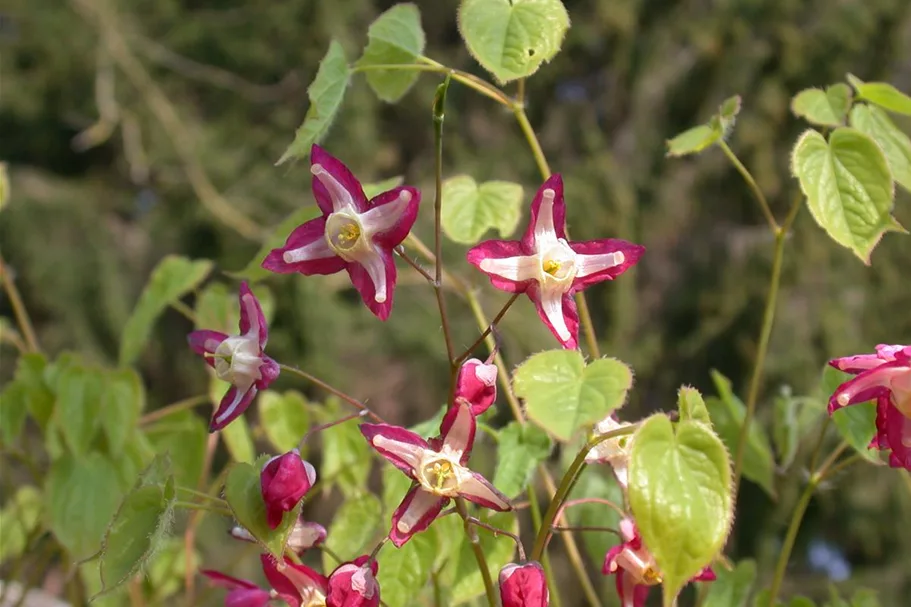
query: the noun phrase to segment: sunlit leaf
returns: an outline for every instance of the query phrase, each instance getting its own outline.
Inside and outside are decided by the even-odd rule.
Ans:
[[[839,83],[829,87],[825,90],[817,89],[806,89],[800,92],[792,99],[791,110],[795,115],[805,118],[808,122],[823,126],[839,126],[843,125],[852,101],[851,89],[847,85]]]
[[[390,545],[383,548],[377,557],[378,569],[377,580],[381,589],[381,599],[388,605],[415,605],[415,599],[428,584],[435,553],[434,539],[425,532],[413,536],[405,545],[398,549]]]
[[[715,568],[717,579],[708,585],[709,591],[701,607],[746,607],[751,589],[755,581],[757,571],[755,560],[744,560],[739,562],[733,571],[718,567]]]
[[[287,391],[283,393],[267,390],[259,394],[257,407],[259,415],[259,421],[268,439],[277,450],[283,453],[297,447],[304,436],[310,428],[310,415],[307,401],[303,395],[295,391]]]
[[[857,92],[857,96],[861,99],[869,101],[889,111],[911,116],[911,97],[900,91],[890,84],[881,82],[873,82],[865,83],[848,73],[848,80]]]
[[[868,135],[882,148],[895,181],[911,193],[911,139],[895,125],[886,113],[877,107],[866,104],[858,104],[851,110],[850,119],[851,126]]]
[[[463,244],[476,244],[489,229],[496,229],[501,237],[508,237],[514,232],[519,220],[523,194],[523,188],[519,184],[503,181],[490,181],[478,185],[473,178],[467,175],[461,175],[445,180],[443,184],[442,203],[442,227],[447,236],[455,242]]]
[[[377,497],[369,493],[363,493],[359,496],[347,499],[333,515],[331,524],[327,530],[326,547],[345,561],[353,559],[373,549],[368,544],[376,539],[382,523],[382,505]],[[326,551],[323,555],[323,569],[330,572],[336,564]],[[384,587],[384,599],[386,600]]]
[[[497,466],[492,482],[502,493],[511,498],[516,496],[527,487],[538,464],[549,456],[553,445],[546,432],[533,425],[512,422],[499,432],[499,440],[497,446]]]
[[[356,66],[413,64],[423,52],[425,44],[425,36],[421,26],[419,9],[412,3],[401,3],[395,5],[377,18],[368,28],[368,43]],[[413,70],[392,69],[388,70],[366,70],[367,82],[381,100],[394,103],[403,96],[418,78],[420,72]]]
[[[710,146],[721,138],[721,132],[717,129],[713,128],[708,125],[699,125],[683,132],[666,142],[668,156],[682,156],[700,152]]]

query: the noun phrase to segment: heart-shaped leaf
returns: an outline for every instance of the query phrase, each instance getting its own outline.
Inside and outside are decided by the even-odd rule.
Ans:
[[[368,44],[356,65],[362,67],[377,65],[394,65],[414,63],[423,52],[425,44],[425,36],[421,26],[419,9],[412,3],[403,3],[395,5],[377,18],[368,28]],[[366,72],[367,82],[380,99],[389,102],[397,102],[414,83],[420,74],[418,70],[391,69],[375,70],[371,69]]]
[[[911,116],[911,97],[903,93],[890,84],[881,82],[875,82],[865,83],[849,73],[847,79],[855,89],[859,98],[869,101],[889,111]]]
[[[551,440],[546,433],[534,425],[512,422],[499,432],[497,446],[497,465],[492,483],[503,493],[509,497],[515,497],[527,487],[538,464],[549,456],[552,448]]]
[[[885,112],[877,107],[866,104],[858,104],[851,110],[850,119],[851,126],[872,137],[883,150],[895,181],[911,193],[911,139],[896,126]]]
[[[721,131],[708,125],[701,125],[691,128],[679,134],[666,142],[667,148],[667,155],[673,157],[682,156],[700,152],[719,140],[721,136]]]
[[[840,83],[829,87],[824,91],[820,89],[806,89],[800,92],[792,99],[791,106],[792,112],[796,115],[804,118],[811,123],[824,126],[842,126],[852,103],[851,89],[847,85]]]
[[[519,221],[523,192],[522,185],[504,181],[490,181],[478,185],[473,178],[467,175],[460,175],[446,180],[443,185],[442,196],[442,227],[449,239],[462,244],[476,244],[489,229],[497,229],[501,237],[508,237],[514,232]]]

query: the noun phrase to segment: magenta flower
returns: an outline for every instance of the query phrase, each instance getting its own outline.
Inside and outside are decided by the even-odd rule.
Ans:
[[[345,165],[318,146],[313,144],[311,154],[312,191],[323,216],[302,224],[290,234],[284,246],[271,251],[262,263],[263,268],[277,273],[332,274],[345,269],[368,308],[382,320],[386,320],[391,310],[396,277],[393,249],[406,238],[417,217],[420,193],[416,188],[405,186],[393,188],[368,201],[359,182]]]
[[[876,354],[853,356],[831,360],[828,364],[842,371],[856,375],[856,377],[840,385],[830,398],[828,408],[830,414],[841,408],[873,399],[877,400],[876,435],[868,447],[889,451],[889,464],[893,467],[911,470],[911,346],[881,345],[876,346]]]
[[[375,576],[378,570],[378,563],[365,555],[350,562],[345,563],[336,568],[330,575],[328,581],[329,588],[326,603],[327,607],[378,607],[380,603],[380,588]]]
[[[459,370],[455,394],[456,399],[463,398],[470,403],[472,414],[476,417],[485,412],[496,400],[497,366],[492,364],[487,364],[475,358],[471,358],[465,361]]]
[[[296,522],[289,536],[285,547],[300,555],[307,550],[320,545],[324,542],[327,536],[327,530],[321,525],[314,522],[305,521],[299,518]],[[245,528],[241,526],[234,526],[230,531],[230,535],[236,539],[252,543],[258,543],[255,537]]]
[[[499,588],[503,607],[547,607],[549,603],[549,593],[544,572],[540,564],[533,561],[522,565],[514,564],[506,565],[499,574]]]
[[[326,597],[329,591],[327,578],[307,566],[295,564],[286,557],[280,565],[270,554],[262,554],[261,559],[264,574],[274,590],[274,595],[292,607],[322,607],[326,605]]]
[[[602,570],[602,574],[616,574],[616,586],[622,607],[644,607],[650,587],[662,584],[663,577],[654,560],[653,556],[644,544],[634,522],[627,517],[620,521],[620,530],[623,543],[610,549],[606,554]],[[711,568],[707,567],[689,581],[712,581],[717,578]]]
[[[460,399],[447,412],[441,424],[441,435],[429,441],[403,428],[386,424],[361,424],[361,431],[373,448],[400,470],[416,481],[392,516],[392,526],[389,536],[394,545],[400,547],[416,533],[425,530],[452,498],[460,497],[485,507],[503,511],[512,509],[510,501],[482,476],[466,467],[475,438],[476,424],[469,402]]]
[[[210,423],[209,432],[221,430],[246,410],[259,391],[268,387],[279,375],[279,365],[263,353],[268,337],[268,329],[260,304],[249,288],[246,282],[242,282],[239,291],[240,313],[240,334],[230,336],[220,332],[208,330],[198,330],[189,334],[188,341],[192,349],[204,358],[207,364],[214,368],[217,377],[232,384],[220,403]]]
[[[468,261],[487,274],[494,287],[512,293],[526,293],[535,305],[539,316],[566,349],[575,349],[578,344],[578,314],[572,295],[600,281],[614,279],[637,262],[645,250],[642,246],[616,239],[605,239],[581,242],[567,242],[565,232],[565,207],[562,178],[557,174],[550,177],[539,189],[532,203],[530,222],[521,241],[488,240],[474,247],[467,254]]]
[[[628,483],[628,463],[632,445],[633,435],[626,435],[605,440],[590,449],[585,458],[586,463],[590,464],[599,463],[609,463],[619,484],[625,488]],[[593,433],[599,436],[618,429],[631,426],[631,424],[618,421],[612,413],[594,425]]]
[[[271,458],[264,466],[261,472],[261,490],[267,513],[267,521],[271,529],[275,529],[281,524],[285,512],[293,510],[316,481],[316,469],[308,462],[302,459],[297,449],[293,449],[287,453]]]
[[[202,570],[201,573],[210,579],[213,584],[229,589],[224,602],[225,607],[267,607],[272,597],[270,592],[249,581],[235,578],[213,570]]]

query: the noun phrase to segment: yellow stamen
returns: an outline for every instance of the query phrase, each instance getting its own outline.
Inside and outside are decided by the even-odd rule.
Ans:
[[[346,245],[356,242],[360,235],[360,229],[358,225],[354,223],[350,223],[341,227],[339,232],[338,239],[340,245]]]
[[[549,260],[543,263],[543,271],[551,276],[555,276],[560,269],[561,265],[559,262],[553,260]]]

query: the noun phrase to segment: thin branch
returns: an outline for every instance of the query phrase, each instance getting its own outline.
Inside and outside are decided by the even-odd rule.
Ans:
[[[26,308],[22,300],[11,274],[10,268],[0,255],[0,279],[9,299],[15,317],[21,333],[25,340],[30,352],[41,352],[35,332]]]
[[[378,423],[385,423],[385,420],[371,410],[362,402],[335,388],[329,384],[298,368],[289,365],[279,364],[280,368],[284,370],[295,374],[313,383],[362,411]]]
[[[455,361],[456,368],[467,359],[475,349],[481,345],[497,326],[511,306],[517,300],[521,293],[514,293],[504,305],[487,327],[481,334]]]
[[[414,259],[406,253],[404,246],[400,245],[394,249],[395,253],[426,279],[429,283],[433,284],[435,280],[433,275],[432,275],[426,270]]]
[[[768,202],[752,175],[722,138],[717,142],[724,153],[744,179],[758,202],[761,210],[772,232],[777,235],[781,228],[778,225],[772,213]]]
[[[457,498],[455,501],[457,510],[463,520],[463,527],[470,544],[483,580],[485,588],[487,600],[489,607],[497,607],[497,595],[486,559],[486,557],[481,546],[476,530],[471,526],[468,513],[463,499]]]
[[[191,409],[199,405],[209,402],[209,395],[197,395],[171,404],[151,412],[143,416],[139,420],[139,425],[144,426],[163,418],[173,414],[184,410]]]
[[[433,111],[435,175],[434,223],[435,271],[433,284],[440,315],[448,359],[451,366],[455,367],[455,360],[454,349],[443,290],[442,257],[442,232],[441,225],[442,203],[442,154],[443,126],[445,115],[445,102],[451,76],[447,75],[446,79],[437,89],[433,104]]]
[[[511,538],[516,545],[520,561],[524,562],[526,559],[524,548],[520,539],[517,535],[507,531],[483,522],[475,517],[470,516],[465,519],[466,522],[489,531],[496,537],[501,536],[505,536]]]

